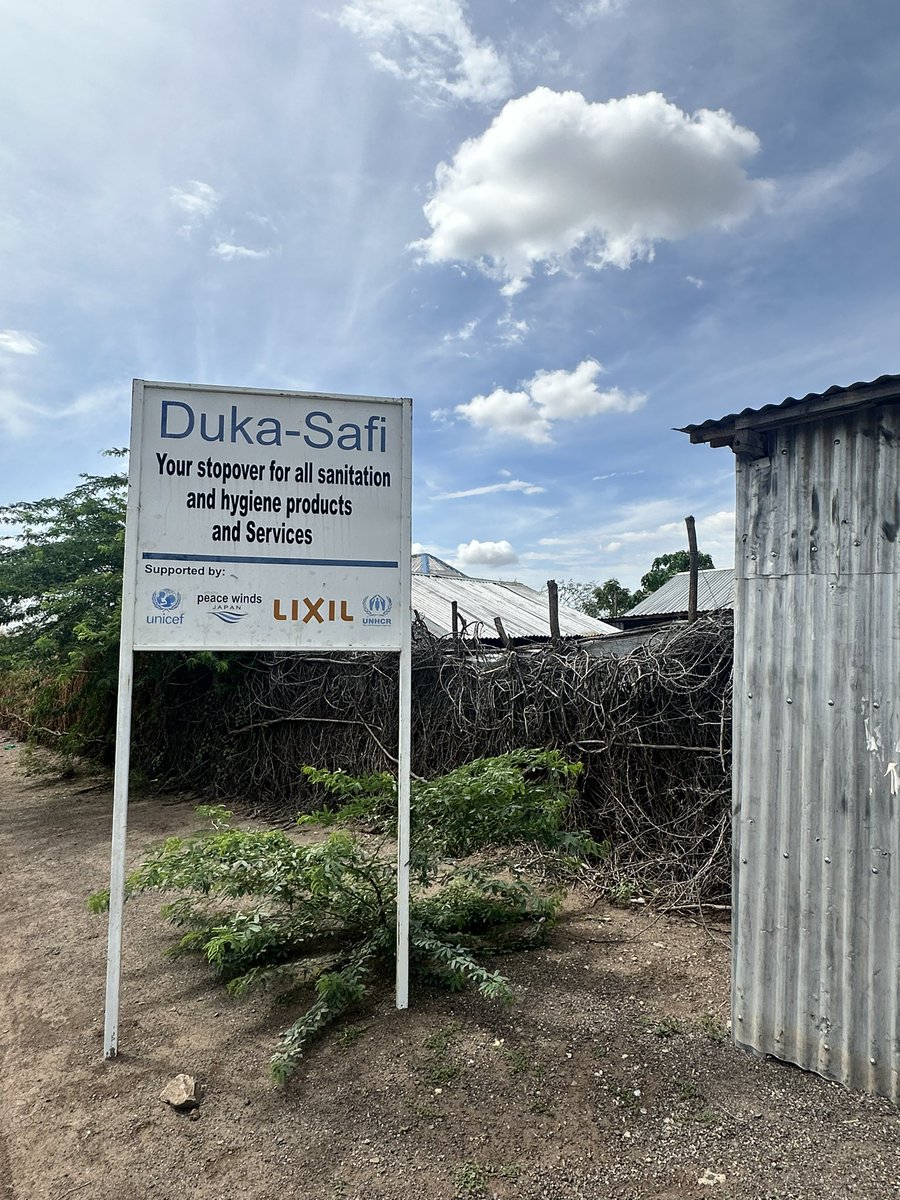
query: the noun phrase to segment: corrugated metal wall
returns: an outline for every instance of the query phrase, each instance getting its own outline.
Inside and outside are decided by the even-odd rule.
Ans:
[[[800,425],[769,433],[771,457],[737,463],[736,648],[734,724],[735,876],[733,1026],[737,1043],[900,1102],[900,569],[900,412],[891,407],[866,409],[850,417]]]

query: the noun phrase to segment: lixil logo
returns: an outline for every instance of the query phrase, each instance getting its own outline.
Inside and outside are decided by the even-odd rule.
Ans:
[[[348,609],[348,601],[322,598],[312,599],[305,597],[301,601],[295,598],[284,602],[280,599],[275,599],[273,603],[274,620],[298,622],[305,624],[312,622],[321,623],[337,620],[351,622],[355,619]],[[304,607],[301,615],[301,603]]]

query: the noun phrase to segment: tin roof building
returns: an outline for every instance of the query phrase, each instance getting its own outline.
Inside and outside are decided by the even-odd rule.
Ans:
[[[500,633],[495,622],[499,619],[506,636],[513,641],[549,640],[551,633],[548,595],[519,582],[470,578],[432,554],[413,555],[412,566],[412,607],[432,634],[443,637],[453,632],[453,612],[455,603],[460,637],[500,642]],[[619,632],[613,626],[560,604],[558,610],[560,635],[565,638],[602,636]]]
[[[679,619],[686,619],[688,615],[689,585],[690,572],[682,572],[673,576],[654,592],[632,608],[611,620],[621,629],[635,629]],[[734,569],[700,569],[698,576],[697,611],[700,615],[733,608]]]

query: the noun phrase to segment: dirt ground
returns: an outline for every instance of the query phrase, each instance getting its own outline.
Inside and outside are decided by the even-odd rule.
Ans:
[[[265,1000],[232,1001],[197,960],[166,960],[167,931],[152,896],[131,902],[127,909],[119,1058],[102,1060],[106,920],[88,914],[84,899],[107,879],[111,806],[107,780],[30,778],[21,773],[23,749],[7,737],[0,740],[0,1199],[184,1200],[303,1198],[314,1200],[433,1200],[491,1197],[560,1200],[758,1200],[900,1196],[900,1118],[893,1107],[776,1062],[752,1058],[727,1039],[728,933],[635,910],[605,909],[575,894],[551,946],[502,961],[520,996],[511,1011],[469,997],[412,993],[410,1010],[397,1013],[390,990],[312,1051],[298,1077],[283,1091],[269,1083],[266,1063],[285,1015]],[[192,808],[166,797],[132,797],[129,848],[133,858],[165,836],[193,828]],[[196,1076],[204,1096],[192,1118],[159,1101],[162,1086],[179,1071]]]

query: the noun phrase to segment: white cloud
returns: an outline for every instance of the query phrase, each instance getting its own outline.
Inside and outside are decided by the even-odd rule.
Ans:
[[[623,9],[629,0],[557,0],[556,9],[565,20],[577,27],[586,25],[594,19]]]
[[[840,159],[821,168],[780,180],[776,189],[776,205],[779,217],[783,220],[795,217],[807,218],[812,214],[855,203],[860,188],[890,161],[890,156],[882,151],[875,153],[866,149],[856,148]]]
[[[461,491],[442,493],[433,498],[437,500],[444,500],[457,499],[503,492],[520,492],[526,495],[538,494],[547,491],[544,487],[520,480],[510,479],[502,483],[481,486]]]
[[[478,319],[472,319],[464,325],[455,333],[448,333],[443,336],[442,341],[446,343],[457,341],[468,341],[473,334],[479,323]]]
[[[594,382],[603,369],[594,359],[586,359],[570,372],[564,370],[540,371],[516,393],[499,388],[488,395],[477,395],[467,403],[456,406],[455,412],[477,427],[526,439],[536,443],[550,443],[553,422],[576,420],[614,411],[630,413],[640,408],[646,401],[646,396],[640,393],[626,393],[616,387],[601,392]]]
[[[428,103],[447,101],[494,103],[509,96],[513,86],[509,67],[489,40],[478,41],[467,22],[465,5],[458,0],[350,0],[339,13],[338,20],[346,28],[373,46],[371,60],[376,67],[413,84],[418,95]]]
[[[38,339],[22,331],[9,329],[0,331],[0,351],[21,355],[36,355],[41,348],[42,344]]]
[[[9,389],[0,389],[0,429],[11,438],[25,437],[34,432],[39,423],[47,418],[48,414],[46,410],[28,401]]]
[[[220,196],[210,185],[198,180],[191,180],[186,187],[181,188],[173,186],[169,188],[170,203],[187,219],[183,231],[188,232],[211,216],[219,202]]]
[[[497,324],[500,330],[500,341],[510,345],[522,343],[530,328],[528,321],[523,319],[514,319],[509,314],[498,320]]]
[[[538,372],[529,385],[532,398],[544,416],[554,420],[573,420],[613,411],[634,412],[646,403],[646,396],[639,393],[626,394],[617,387],[601,392],[594,381],[603,368],[595,360],[585,359],[571,372],[560,370]]]
[[[99,387],[81,394],[58,407],[27,400],[9,389],[0,389],[0,427],[9,437],[26,437],[34,434],[49,421],[57,421],[88,416],[97,417],[123,412],[131,405],[131,387],[127,384]]]
[[[686,281],[690,283],[698,289],[702,289],[704,286],[704,281],[701,279],[692,275],[686,275]]]
[[[455,557],[457,565],[504,565],[518,563],[518,556],[509,542],[505,540],[482,542],[474,539],[467,543],[458,545]]]
[[[650,543],[671,544],[677,549],[686,547],[681,544],[686,542],[684,519],[664,522],[648,528],[616,530],[612,535],[612,541],[601,543],[600,547],[604,552],[612,553],[624,546]],[[733,550],[734,512],[722,510],[696,519],[696,527],[700,549],[721,556],[724,545],[729,553]]]
[[[615,471],[600,475],[596,475],[592,477],[592,481],[604,481],[612,478],[634,476],[645,474],[645,468],[632,471]]]
[[[80,394],[71,401],[55,411],[55,415],[61,417],[88,416],[112,413],[117,410],[124,411],[131,405],[131,388],[127,383],[120,385],[102,386]]]
[[[591,268],[627,267],[638,258],[652,259],[656,242],[682,238],[701,229],[733,227],[760,206],[772,190],[769,182],[747,178],[743,164],[759,150],[759,138],[725,111],[700,110],[690,117],[657,92],[592,104],[576,91],[559,93],[544,87],[508,102],[484,134],[462,143],[451,162],[438,165],[433,193],[424,210],[433,233],[412,245],[428,263],[470,262],[503,283],[506,295],[520,291],[538,263],[558,269],[564,257],[578,251]]]
[[[496,434],[508,434],[537,443],[546,443],[550,441],[551,423],[545,418],[526,392],[511,392],[498,388],[488,395],[477,395],[468,403],[455,406],[455,411],[476,427],[484,429]]]
[[[255,249],[224,241],[220,241],[211,248],[210,253],[226,261],[231,261],[235,259],[261,259],[269,257],[270,249]]]

